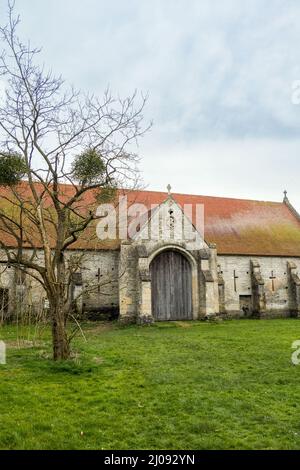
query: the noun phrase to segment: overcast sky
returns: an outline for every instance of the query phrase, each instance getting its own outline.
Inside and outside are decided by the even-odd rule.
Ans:
[[[144,119],[155,121],[152,130],[140,143],[141,168],[144,180],[150,190],[164,190],[169,182],[177,192],[272,200],[281,200],[283,190],[287,189],[291,200],[300,211],[300,106],[292,103],[292,83],[300,78],[300,0],[61,0],[16,0],[16,5],[22,17],[22,37],[30,38],[34,44],[43,46],[43,61],[77,87],[101,94],[109,84],[113,92],[126,96],[137,89],[150,94]],[[5,13],[6,0],[0,0],[1,21]]]

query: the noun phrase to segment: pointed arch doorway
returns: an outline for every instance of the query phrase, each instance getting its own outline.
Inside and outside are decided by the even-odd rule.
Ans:
[[[155,257],[150,265],[151,279],[152,315],[156,321],[166,321],[193,320],[192,284],[192,272],[190,263],[185,256],[178,251],[172,250],[168,250],[162,252]]]

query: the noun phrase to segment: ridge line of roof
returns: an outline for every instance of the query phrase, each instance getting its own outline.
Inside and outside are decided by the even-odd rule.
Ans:
[[[283,201],[272,201],[268,200],[250,199],[239,198],[235,197],[217,196],[213,196],[201,194],[181,193],[171,193],[173,197],[174,196],[187,196],[207,198],[216,199],[222,199],[238,201],[253,202],[268,203],[282,205],[284,204]],[[126,189],[122,188],[124,189],[118,189],[121,191],[133,192],[148,193],[152,193],[166,195],[166,199],[167,199],[168,193],[163,191],[154,190],[132,189]]]
[[[215,196],[200,194],[196,194],[175,192],[170,194],[173,196],[201,197],[204,198],[217,199],[238,201],[251,202],[266,203],[282,205],[287,205],[282,201],[276,201],[256,199],[244,198],[233,197],[223,196]],[[158,194],[165,195],[167,200],[168,195],[169,194],[165,191],[152,190],[144,189],[117,188],[117,191],[120,191],[136,193],[153,193]],[[58,185],[68,187],[73,188],[77,186],[69,183],[62,182]],[[25,183],[29,184],[28,180],[22,180],[21,183]],[[37,181],[34,183],[42,185],[44,183]],[[292,208],[294,206],[289,202]]]

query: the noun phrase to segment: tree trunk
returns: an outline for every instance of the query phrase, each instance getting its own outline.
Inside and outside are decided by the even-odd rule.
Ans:
[[[57,298],[59,299],[53,299],[53,302],[50,301],[50,306],[52,317],[52,326],[53,348],[53,359],[56,361],[69,359],[70,355],[70,347],[67,335],[66,326],[66,318],[65,311],[63,303],[63,299]]]
[[[50,307],[52,302],[52,324],[53,346],[53,359],[56,361],[69,359],[70,355],[70,346],[66,330],[67,316],[68,312],[66,311],[67,307],[66,305],[67,293],[66,272],[64,258],[64,254],[60,248],[61,244],[58,245],[55,256],[56,277],[57,281],[56,283],[55,294],[51,296]],[[58,239],[63,238],[63,224],[62,222],[58,224]]]

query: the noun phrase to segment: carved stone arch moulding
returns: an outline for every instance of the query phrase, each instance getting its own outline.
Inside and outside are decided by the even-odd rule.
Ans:
[[[139,323],[149,323],[154,321],[152,313],[152,299],[151,272],[150,266],[153,260],[162,253],[166,251],[176,251],[183,255],[188,261],[191,267],[192,279],[192,307],[193,319],[196,320],[199,318],[199,293],[198,270],[198,262],[195,256],[186,249],[185,243],[170,243],[159,243],[150,249],[150,247],[140,245],[137,249],[138,257],[138,284],[138,319]]]

